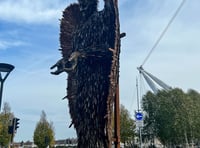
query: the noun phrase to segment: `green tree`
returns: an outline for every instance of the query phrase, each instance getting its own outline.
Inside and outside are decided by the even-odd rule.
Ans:
[[[142,101],[143,109],[146,113],[145,120],[145,125],[144,129],[149,132],[154,133],[155,136],[160,139],[163,144],[170,147],[171,146],[180,144],[188,146],[188,143],[191,143],[199,141],[199,134],[200,118],[199,113],[200,113],[199,109],[200,105],[200,96],[198,92],[191,90],[187,92],[189,93],[185,93],[180,89],[176,88],[169,91],[161,91],[156,94],[149,92],[144,96]]]
[[[143,104],[143,109],[146,113],[144,117],[145,128],[144,126],[143,130],[143,134],[144,132],[145,134],[150,141],[151,139],[151,141],[153,145],[153,140],[156,135],[157,135],[156,127],[156,123],[155,121],[156,117],[156,113],[158,110],[158,106],[159,108],[157,101],[159,100],[156,100],[156,96],[152,93],[149,91],[143,98],[142,102]]]
[[[34,133],[33,140],[34,138],[34,143],[40,148],[46,148],[48,146],[53,147],[55,139],[54,138],[54,133],[53,122],[50,122],[50,124],[47,120],[46,115],[44,111],[42,111],[40,120],[39,121],[36,125],[36,127]]]
[[[200,105],[200,95],[197,91],[193,90],[190,89],[187,93],[187,98],[188,102],[187,101],[188,122],[189,126],[188,128],[188,132],[189,142],[191,142],[191,143],[200,141],[200,128],[199,130],[200,124],[200,109],[199,111]],[[189,101],[191,103],[188,103]]]
[[[0,115],[0,146],[4,147],[8,146],[9,143],[11,139],[11,135],[9,134],[8,133],[8,126],[10,125],[10,121],[13,117],[13,113],[11,113],[11,109],[8,103],[6,102],[5,101],[2,113]]]
[[[134,141],[135,131],[135,126],[134,121],[131,117],[129,111],[124,107],[126,106],[121,105],[120,110],[120,134],[121,142],[125,144],[123,145],[130,146],[132,145]]]

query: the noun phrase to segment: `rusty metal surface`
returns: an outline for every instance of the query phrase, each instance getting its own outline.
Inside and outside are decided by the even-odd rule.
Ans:
[[[72,120],[71,126],[73,125],[76,130],[78,141],[78,148],[111,148],[113,135],[112,134],[112,121],[113,107],[115,107],[116,121],[115,129],[117,133],[113,136],[116,140],[115,144],[119,147],[120,142],[119,125],[119,91],[118,87],[119,79],[119,65],[120,43],[119,17],[118,10],[118,5],[116,0],[105,0],[105,7],[101,12],[97,11],[97,1],[84,0],[79,0],[79,4],[73,4],[66,8],[63,13],[63,17],[61,20],[61,31],[60,36],[61,50],[63,58],[51,67],[58,69],[51,74],[59,74],[62,72],[68,72],[67,89],[67,95],[70,113]]]

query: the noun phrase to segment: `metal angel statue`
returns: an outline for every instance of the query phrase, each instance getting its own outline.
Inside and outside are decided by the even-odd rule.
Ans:
[[[63,72],[67,72],[68,76],[67,85],[67,94],[66,98],[68,99],[70,112],[72,120],[71,126],[73,125],[76,130],[78,141],[78,148],[110,148],[112,140],[112,127],[111,122],[113,110],[113,106],[117,84],[118,84],[119,70],[120,37],[119,30],[118,9],[116,0],[104,0],[104,8],[102,11],[98,11],[98,0],[78,0],[78,3],[72,4],[64,10],[60,26],[60,39],[62,58],[56,64],[51,67],[51,69],[57,68],[52,74],[58,75]]]

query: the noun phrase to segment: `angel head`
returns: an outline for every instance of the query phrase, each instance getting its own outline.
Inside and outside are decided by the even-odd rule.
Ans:
[[[98,10],[98,0],[78,0],[80,8],[80,10],[82,14],[82,16],[84,20],[88,18],[90,16],[95,12]]]
[[[92,8],[95,10],[97,10],[98,0],[78,0],[80,6],[80,10],[82,11]]]

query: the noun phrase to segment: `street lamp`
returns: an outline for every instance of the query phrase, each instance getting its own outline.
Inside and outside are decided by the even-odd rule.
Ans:
[[[0,90],[0,112],[1,110],[2,97],[3,89],[3,85],[6,79],[10,73],[14,68],[14,66],[9,64],[4,63],[0,63],[0,81],[1,85]],[[2,73],[6,73],[5,74],[3,78]]]

